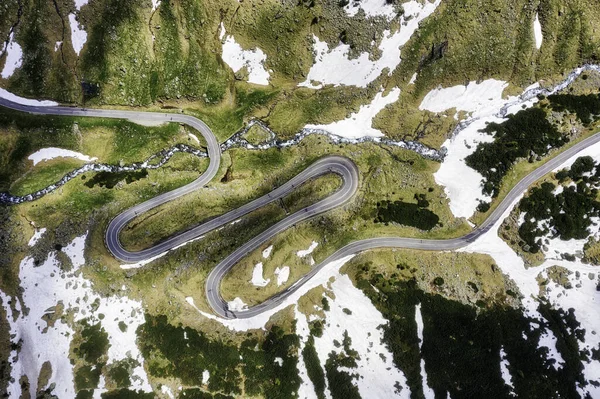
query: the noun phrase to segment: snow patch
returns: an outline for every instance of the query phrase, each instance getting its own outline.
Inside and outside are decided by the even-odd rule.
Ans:
[[[423,394],[426,399],[435,399],[435,393],[428,384],[428,379],[427,374],[425,368],[425,361],[421,355],[420,367],[423,384]],[[415,306],[415,320],[417,327],[417,333],[419,340],[419,348],[421,352],[423,341],[423,333],[424,325],[422,316],[421,311],[421,305],[420,303]]]
[[[152,11],[154,11],[160,6],[161,0],[152,0]]]
[[[90,157],[81,153],[69,150],[58,148],[52,147],[44,148],[37,151],[29,156],[28,159],[32,161],[34,166],[43,161],[50,160],[61,157],[70,158],[75,158],[81,160],[85,162],[92,162],[98,159],[95,157]]]
[[[194,140],[197,144],[200,144],[200,140],[199,139],[196,135],[192,133],[188,133],[188,136]]]
[[[280,366],[284,365],[283,364],[283,359],[281,357],[277,357],[274,359],[274,363],[278,364]]]
[[[368,52],[361,53],[359,57],[353,59],[349,59],[350,46],[346,44],[341,44],[331,50],[327,43],[322,41],[313,34],[315,61],[308,74],[306,80],[298,85],[313,88],[320,88],[324,85],[332,84],[336,86],[343,85],[349,85],[364,87],[381,75],[384,69],[388,68],[388,74],[392,73],[401,62],[401,47],[406,44],[413,34],[418,28],[421,21],[433,13],[442,0],[437,0],[433,3],[426,2],[422,4],[414,0],[403,4],[405,12],[400,19],[400,30],[392,34],[389,30],[384,31],[382,40],[378,47],[381,53],[380,59],[373,60]],[[369,4],[377,4],[377,0],[365,0]],[[321,83],[316,85],[312,82]]]
[[[469,155],[474,152],[478,144],[493,141],[493,136],[480,132],[486,125],[486,120],[480,119],[472,123],[457,135],[446,140],[443,145],[447,149],[447,153],[438,171],[433,175],[437,184],[443,186],[448,199],[450,209],[454,216],[468,218],[474,213],[480,201],[491,202],[491,196],[483,195],[481,183],[484,178],[480,173],[467,166],[464,160]],[[500,118],[493,118],[494,121],[500,122]]]
[[[494,79],[488,79],[480,83],[472,82],[465,86],[460,85],[444,88],[438,88],[430,91],[423,99],[419,107],[420,110],[427,110],[433,112],[443,112],[454,107],[458,111],[474,112],[473,117],[487,116],[496,113],[507,101],[502,99],[502,94],[508,83]]]
[[[511,388],[510,396],[515,396],[514,391],[513,379],[510,373],[509,368],[509,363],[507,359],[507,356],[505,352],[503,346],[500,349],[500,355],[501,361],[500,365],[502,378],[507,386]]]
[[[533,28],[534,32],[536,49],[540,49],[543,41],[543,37],[542,28],[539,19],[539,14],[537,13],[533,24]]]
[[[412,76],[409,82],[409,85],[413,85],[415,83],[418,76],[419,75],[415,72]]]
[[[204,370],[202,374],[202,383],[203,385],[207,385],[209,381],[210,377],[210,372],[208,370]]]
[[[75,14],[71,13],[68,16],[69,21],[71,30],[71,39],[73,48],[78,57],[87,40],[87,33],[79,23],[76,18]]]
[[[372,127],[372,122],[376,115],[388,105],[394,103],[399,99],[400,89],[394,88],[384,97],[382,91],[378,93],[370,104],[361,106],[358,112],[354,112],[346,119],[328,124],[315,125],[311,124],[306,125],[304,129],[313,129],[324,130],[330,133],[338,136],[347,138],[374,137],[380,137],[384,134],[379,130]]]
[[[296,253],[298,257],[303,257],[308,255],[311,254],[318,245],[319,244],[315,241],[313,241],[309,247],[305,250],[301,250]]]
[[[264,259],[268,259],[269,258],[271,254],[273,249],[273,245],[270,246],[266,248],[266,249],[262,251],[262,255]]]
[[[260,85],[269,85],[269,72],[265,69],[264,64],[266,60],[266,54],[258,47],[252,50],[243,50],[241,46],[237,43],[232,35],[227,35],[223,23],[221,23],[219,35],[221,39],[226,38],[222,45],[222,60],[236,73],[244,67],[246,67],[248,72],[248,82]]]
[[[254,286],[261,287],[265,287],[270,281],[270,279],[265,280],[263,277],[263,264],[264,263],[260,262],[255,265],[255,266],[253,270],[251,282]]]
[[[79,268],[85,264],[85,259],[84,254],[85,244],[87,233],[86,234],[75,238],[71,243],[61,249],[69,258],[75,270],[79,269]]]
[[[351,3],[344,7],[344,9],[348,16],[353,17],[362,9],[367,17],[375,17],[380,16],[384,17],[389,20],[392,20],[397,14],[393,5],[388,3],[386,0],[355,0],[351,2]]]
[[[7,55],[6,56],[4,67],[0,75],[4,79],[8,79],[13,75],[14,71],[22,66],[22,58],[23,54],[21,46],[16,42],[14,40],[14,31],[10,36],[8,45],[3,52]]]
[[[162,385],[161,388],[161,392],[169,398],[172,399],[176,398],[175,397],[172,391],[168,386],[164,385]]]
[[[242,311],[248,308],[248,306],[243,302],[241,298],[237,297],[233,300],[228,302],[228,306],[229,310],[234,311]]]
[[[45,106],[49,107],[58,105],[58,103],[51,101],[42,101],[23,98],[11,93],[4,89],[0,88],[0,98],[19,104],[23,105],[40,106]]]
[[[75,7],[78,12],[82,7],[88,3],[88,0],[74,0],[75,2]]]
[[[284,266],[281,268],[277,267],[274,272],[274,273],[277,277],[277,285],[280,286],[283,284],[288,280],[290,272],[290,268],[288,266]]]
[[[35,229],[35,231],[28,243],[28,246],[31,247],[35,245],[46,231],[46,228],[42,228],[40,229]]]
[[[305,294],[313,288],[319,286],[326,284],[330,279],[344,264],[354,257],[354,255],[350,255],[329,263],[320,269],[314,276],[275,307],[267,311],[251,318],[241,319],[224,319],[203,311],[196,306],[192,297],[186,297],[186,302],[200,314],[209,319],[217,321],[233,331],[247,331],[253,329],[265,329],[265,325],[274,314],[287,307],[296,303]]]

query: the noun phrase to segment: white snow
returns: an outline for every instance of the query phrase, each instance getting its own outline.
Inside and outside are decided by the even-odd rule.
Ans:
[[[510,396],[514,396],[515,395],[513,391],[514,390],[513,379],[508,367],[509,367],[509,362],[508,362],[506,354],[503,347],[500,348],[500,352],[501,364],[500,362],[501,374],[503,379],[506,385],[511,388]]]
[[[449,200],[449,207],[454,216],[468,218],[473,214],[481,199],[485,202],[491,201],[491,197],[483,194],[481,183],[483,176],[478,172],[466,165],[464,159],[474,151],[479,143],[493,141],[493,136],[480,132],[485,126],[485,120],[480,119],[475,121],[457,135],[445,141],[443,145],[447,150],[446,156],[438,170],[433,176],[438,185],[444,186],[444,190]]]
[[[71,261],[72,265],[75,269],[78,269],[85,264],[85,259],[84,254],[86,235],[81,235],[83,236],[76,237],[71,243],[61,249],[68,256]]]
[[[444,88],[439,88],[432,90],[425,96],[418,109],[434,112],[442,112],[455,107],[457,111],[474,112],[474,117],[485,116],[496,113],[507,101],[502,99],[502,94],[508,83],[494,79],[488,79],[479,83],[471,82],[466,86],[460,85]]]
[[[74,0],[75,2],[75,7],[78,12],[82,7],[88,3],[88,0]]]
[[[435,399],[435,393],[428,384],[428,379],[427,374],[425,368],[425,362],[422,356],[421,357],[420,366],[423,383],[423,394],[426,399]],[[423,333],[424,325],[421,312],[421,305],[420,303],[415,306],[415,320],[417,327],[417,333],[419,340],[419,349],[421,350],[423,342]]]
[[[248,73],[248,82],[260,85],[269,85],[269,72],[265,69],[264,64],[266,60],[266,54],[258,47],[251,50],[245,50],[237,43],[232,35],[227,35],[222,22],[220,28],[220,39],[226,38],[222,46],[222,59],[235,73],[246,66]]]
[[[277,285],[280,286],[283,284],[288,280],[290,272],[290,268],[288,266],[284,266],[281,268],[277,267],[274,272],[274,273],[277,277]]]
[[[55,52],[59,50],[61,47],[63,42],[61,41],[57,41],[55,44],[54,52],[55,50]]]
[[[264,263],[260,262],[255,265],[255,266],[253,270],[251,282],[254,286],[261,287],[265,287],[270,281],[270,279],[265,280],[263,277],[263,264]]]
[[[32,161],[34,166],[43,161],[50,160],[61,157],[70,158],[75,158],[81,160],[85,162],[94,162],[97,158],[88,156],[74,151],[59,148],[51,147],[48,148],[44,148],[37,151],[29,156],[28,159]]]
[[[283,364],[283,359],[280,357],[276,357],[274,360],[274,362],[280,366],[284,365]]]
[[[21,67],[22,63],[22,58],[23,54],[21,46],[16,42],[14,40],[14,31],[10,36],[8,46],[7,45],[4,52],[6,56],[4,67],[0,75],[3,79],[7,79],[11,77],[16,69]]]
[[[210,372],[208,370],[204,370],[202,374],[202,384],[204,385],[208,384],[210,377]]]
[[[228,302],[228,306],[229,310],[234,311],[241,311],[246,310],[248,306],[238,297],[237,297],[233,300]]]
[[[302,338],[297,352],[298,361],[297,365],[298,369],[298,373],[301,379],[301,384],[298,390],[298,397],[304,399],[317,399],[316,391],[314,385],[308,376],[306,366],[302,352],[306,344],[305,338]],[[296,334],[300,337],[308,337],[310,330],[307,319],[303,314],[298,311],[298,305],[294,306],[294,311],[296,322]]]
[[[380,137],[384,134],[379,130],[372,127],[372,122],[375,116],[388,105],[397,101],[400,94],[400,89],[394,88],[384,97],[382,91],[378,93],[370,104],[361,106],[358,112],[354,112],[346,119],[328,124],[309,124],[304,127],[310,129],[324,130],[332,134],[346,138],[373,137]]]
[[[196,135],[192,133],[188,133],[188,136],[194,140],[197,144],[200,144],[200,141]]]
[[[296,253],[298,257],[303,257],[308,255],[311,254],[318,245],[319,244],[315,241],[313,241],[309,247],[305,250],[301,250]]]
[[[71,13],[68,15],[71,31],[71,39],[73,48],[78,57],[87,40],[87,32],[80,25],[76,18],[75,14]]]
[[[389,20],[393,19],[397,14],[392,4],[388,4],[387,0],[352,0],[348,5],[344,7],[344,9],[348,15],[352,17],[356,15],[361,8],[367,17],[373,17],[380,16],[385,17]]]
[[[557,342],[557,339],[552,332],[548,328],[540,337],[539,342],[539,346],[548,348],[548,358],[554,360],[553,366],[556,370],[560,369],[564,365],[564,361],[561,355],[558,351],[556,346]]]
[[[335,347],[334,341],[342,342],[346,330],[351,340],[351,348],[358,352],[357,368],[347,370],[350,374],[359,373],[359,378],[353,381],[363,398],[384,398],[396,396],[396,384],[402,386],[404,392],[408,392],[405,375],[393,365],[393,355],[383,343],[383,330],[379,327],[388,323],[361,290],[355,287],[349,277],[338,272],[330,288],[333,293],[334,299],[330,299],[330,310],[326,312],[326,317],[322,336],[314,338],[315,347],[323,369],[331,351],[339,352],[343,349]],[[297,331],[303,341],[309,338],[305,331]],[[297,313],[299,320],[307,318],[302,314]],[[348,314],[344,311],[346,307],[353,313]],[[305,319],[300,323],[306,323]]]
[[[355,256],[353,254],[329,263],[322,268],[309,280],[297,290],[280,303],[274,308],[269,310],[254,317],[245,319],[234,319],[230,320],[221,318],[201,310],[196,306],[192,297],[186,297],[186,302],[200,314],[209,319],[218,321],[226,327],[233,331],[247,331],[253,329],[265,329],[265,325],[274,314],[287,307],[294,304],[305,294],[313,288],[327,283],[331,276],[335,275],[342,266]]]
[[[86,235],[74,239],[66,248],[67,255],[72,259],[73,269],[69,272],[65,272],[56,256],[56,252],[51,252],[41,266],[35,267],[33,257],[25,257],[21,262],[19,268],[19,277],[23,300],[22,305],[17,298],[10,298],[0,291],[0,296],[10,324],[11,342],[16,343],[21,341],[21,348],[17,359],[13,362],[11,374],[12,379],[8,387],[9,397],[20,397],[21,391],[19,380],[21,376],[26,375],[30,381],[36,382],[43,362],[49,361],[52,366],[52,373],[49,384],[57,384],[53,393],[60,397],[75,397],[73,382],[73,368],[69,359],[69,350],[74,331],[64,320],[59,318],[51,327],[42,318],[47,314],[53,312],[56,306],[61,304],[65,307],[63,313],[72,313],[74,322],[88,319],[91,324],[100,323],[109,336],[108,364],[130,357],[140,364],[133,370],[132,389],[140,389],[148,392],[152,390],[143,367],[143,359],[136,345],[136,328],[144,322],[141,303],[124,297],[101,297],[92,290],[92,284],[82,276],[79,270],[83,256],[83,245]],[[17,316],[8,304],[9,300],[16,301],[15,308],[20,311],[21,307],[29,309],[29,313],[21,312]],[[122,332],[117,325],[120,320],[128,325],[126,332]],[[99,303],[98,310],[93,310],[92,303]],[[17,352],[13,351],[11,358],[16,356]],[[101,321],[100,314],[105,316]]]
[[[188,244],[201,239],[205,237],[203,235],[198,237],[197,237],[181,244],[171,249],[161,253],[153,257],[134,263],[120,264],[120,268],[124,270],[135,269],[140,268],[164,256],[168,253],[175,250],[180,248]]]
[[[0,98],[2,98],[18,104],[26,105],[39,106],[57,106],[58,103],[51,101],[42,101],[23,98],[11,93],[4,89],[0,88]]]
[[[152,11],[154,11],[160,6],[161,0],[152,0]]]
[[[492,197],[482,194],[482,184],[483,176],[479,173],[466,165],[464,159],[475,151],[479,143],[494,141],[493,136],[479,131],[491,122],[500,123],[504,120],[496,115],[502,108],[512,104],[508,112],[520,110],[522,105],[529,107],[536,102],[538,98],[522,101],[516,97],[502,98],[502,92],[508,86],[506,82],[493,79],[489,79],[480,83],[472,82],[465,86],[461,85],[445,88],[434,89],[427,94],[420,105],[420,109],[435,112],[442,112],[454,108],[458,111],[465,111],[471,113],[463,128],[455,135],[446,140],[443,145],[447,150],[446,156],[439,169],[434,175],[436,183],[443,186],[449,201],[450,208],[455,217],[471,217],[480,201],[490,202]],[[538,84],[528,87],[525,92],[536,88]]]
[[[269,258],[271,254],[273,249],[273,245],[270,246],[266,248],[266,249],[262,251],[262,255],[264,259],[268,259]]]
[[[409,82],[409,85],[413,85],[415,83],[418,76],[419,75],[415,72],[412,76]]]
[[[537,49],[540,49],[543,41],[543,35],[541,25],[539,19],[539,15],[537,12],[536,15],[533,26],[534,33],[535,39],[535,44]]]
[[[46,230],[46,228],[43,228],[39,229],[35,229],[35,231],[28,243],[28,246],[31,247],[35,245],[45,232]]]
[[[392,34],[389,30],[384,31],[382,40],[378,47],[381,53],[380,59],[372,60],[370,54],[366,52],[360,54],[357,58],[349,59],[350,46],[346,44],[340,44],[331,50],[327,43],[321,41],[313,34],[315,58],[315,62],[308,73],[306,80],[298,85],[313,88],[319,88],[325,85],[332,84],[336,86],[341,85],[352,85],[360,87],[365,87],[379,76],[387,68],[390,75],[400,63],[401,47],[408,41],[419,26],[419,22],[434,12],[442,0],[436,0],[433,4],[427,1],[422,4],[414,0],[403,4],[405,13],[400,19],[400,30]],[[379,0],[367,0],[368,4],[374,4]],[[313,82],[317,82],[316,86]]]
[[[174,399],[175,397],[172,391],[168,386],[164,385],[162,385],[161,388],[161,392],[165,395],[169,397],[170,399]]]
[[[600,303],[600,292],[596,291],[597,280],[593,280],[587,277],[589,273],[598,274],[597,267],[586,265],[577,260],[572,262],[563,260],[550,259],[537,267],[525,268],[523,260],[498,236],[498,230],[503,221],[523,196],[519,196],[489,231],[473,243],[459,251],[489,254],[500,268],[502,272],[514,281],[524,297],[522,301],[526,316],[543,321],[544,319],[537,310],[538,304],[537,299],[540,289],[536,279],[541,272],[542,276],[548,268],[554,266],[563,266],[572,272],[569,279],[574,288],[567,290],[562,287],[552,283],[547,285],[545,295],[552,305],[566,310],[573,308],[577,319],[585,330],[585,342],[579,342],[580,350],[596,348],[600,345],[600,318],[597,317],[598,307]],[[556,360],[556,367],[563,363],[562,357],[556,348],[556,338],[550,330],[542,326],[537,327],[543,328],[540,345],[548,348],[550,357]],[[584,363],[584,375],[587,380],[600,380],[600,361]],[[600,144],[596,144],[586,149],[585,154],[579,153],[557,169],[561,169],[570,164],[581,155],[600,152]],[[587,392],[593,397],[600,397],[600,388],[589,384],[585,388],[579,387],[582,398]],[[582,278],[576,279],[577,271]]]

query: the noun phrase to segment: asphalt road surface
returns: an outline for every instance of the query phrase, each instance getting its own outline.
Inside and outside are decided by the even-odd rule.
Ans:
[[[529,186],[584,149],[600,141],[599,132],[564,151],[520,180],[483,223],[465,236],[443,240],[431,240],[396,237],[381,237],[355,241],[343,247],[313,268],[290,287],[260,304],[241,311],[232,311],[220,295],[220,282],[229,270],[243,258],[276,235],[300,222],[342,205],[350,200],[357,191],[359,182],[358,169],[350,159],[338,156],[327,156],[318,160],[292,179],[269,193],[247,204],[196,227],[173,236],[150,248],[135,252],[125,251],[119,240],[119,233],[133,218],[153,208],[201,188],[214,178],[219,168],[221,153],[217,139],[205,123],[194,117],[180,114],[60,107],[26,106],[0,99],[0,106],[29,113],[43,115],[64,115],[68,116],[114,118],[148,122],[174,122],[187,124],[200,132],[206,140],[210,162],[206,171],[192,183],[158,196],[126,210],[114,218],[108,226],[105,237],[107,247],[115,257],[124,262],[139,262],[161,254],[258,209],[271,202],[286,196],[303,183],[322,175],[332,173],[338,174],[343,180],[342,187],[327,198],[296,212],[277,223],[244,244],[219,263],[210,273],[205,284],[205,291],[209,304],[216,314],[224,318],[250,318],[277,307],[290,295],[299,289],[327,264],[353,254],[377,248],[400,248],[439,251],[444,250],[455,250],[470,244],[490,229]]]

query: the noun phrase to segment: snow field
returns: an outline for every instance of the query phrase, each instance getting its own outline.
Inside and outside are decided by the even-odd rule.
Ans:
[[[79,56],[81,51],[83,48],[87,40],[87,33],[79,23],[76,18],[75,14],[71,13],[68,16],[71,32],[71,39],[73,48],[76,54]]]
[[[533,26],[535,41],[535,45],[538,50],[540,49],[543,41],[543,35],[541,25],[539,19],[539,15],[537,12],[536,15]]]
[[[376,115],[388,105],[398,101],[400,94],[400,89],[394,87],[385,97],[381,91],[374,98],[371,103],[360,107],[359,111],[353,113],[346,119],[328,124],[307,124],[304,129],[312,129],[323,130],[338,136],[351,139],[363,137],[380,137],[384,134],[379,130],[372,127],[372,122]]]
[[[46,228],[37,229],[36,227],[34,234],[29,241],[28,244],[29,247],[33,247],[39,240],[42,237],[46,230]]]
[[[58,103],[51,101],[42,101],[23,98],[11,93],[4,89],[0,88],[0,98],[8,100],[15,103],[24,105],[41,106],[57,106]]]
[[[3,79],[7,79],[11,77],[14,73],[16,69],[20,68],[22,64],[22,58],[23,54],[21,46],[16,42],[14,40],[14,31],[10,36],[8,45],[0,52],[0,56],[6,53],[6,57],[5,61],[4,66],[0,75]]]
[[[599,281],[584,277],[593,272],[597,279],[598,273],[597,267],[586,265],[577,260],[573,262],[553,259],[548,260],[540,266],[526,269],[523,260],[498,236],[498,230],[503,221],[510,213],[523,196],[519,196],[490,230],[476,241],[459,251],[481,253],[490,255],[503,272],[516,283],[521,293],[524,297],[522,301],[525,315],[538,320],[545,320],[537,311],[540,289],[536,279],[541,273],[543,277],[547,269],[553,266],[562,266],[573,272],[570,278],[574,288],[567,290],[552,284],[547,285],[545,295],[554,307],[566,310],[573,308],[577,319],[585,330],[585,342],[579,342],[580,349],[598,348],[600,344],[600,320],[597,316],[597,311],[600,300],[600,292],[596,291],[596,285]],[[532,323],[532,327],[544,329],[540,345],[549,348],[549,356],[555,360],[555,366],[559,367],[564,361],[556,346],[557,339],[551,331],[544,327]],[[600,362],[592,361],[584,365],[584,375],[587,380],[600,380]],[[593,397],[600,395],[600,388],[589,384],[584,388],[580,388],[583,397],[587,392]],[[585,151],[594,154],[600,151],[600,144],[596,144]],[[578,154],[567,161],[559,169],[569,165],[582,154]],[[549,251],[554,251],[550,246]]]
[[[254,286],[261,287],[265,287],[270,281],[270,279],[266,279],[266,281],[263,277],[263,264],[264,263],[260,262],[255,265],[255,266],[253,270],[251,282]]]
[[[305,250],[301,250],[296,253],[298,257],[304,257],[310,254],[315,250],[318,245],[318,242],[314,241],[313,241],[309,247]]]
[[[75,331],[59,318],[52,327],[43,321],[44,315],[53,312],[56,306],[60,304],[64,307],[63,314],[71,313],[75,322],[88,319],[91,324],[100,323],[109,336],[108,365],[123,359],[132,358],[139,363],[132,373],[132,389],[140,389],[148,392],[152,390],[143,367],[143,359],[136,344],[136,328],[145,322],[141,303],[124,297],[101,297],[93,291],[91,282],[82,277],[79,269],[84,263],[83,253],[86,234],[75,239],[63,249],[73,265],[71,272],[65,272],[56,257],[56,252],[51,252],[41,266],[35,268],[33,258],[27,256],[20,262],[19,275],[21,283],[23,303],[16,302],[15,307],[18,312],[22,306],[29,309],[29,314],[14,314],[7,302],[19,300],[0,293],[10,326],[12,342],[22,341],[21,349],[12,365],[11,375],[13,379],[8,388],[11,397],[19,397],[21,393],[19,380],[22,375],[27,375],[29,381],[37,381],[42,364],[47,361],[52,364],[52,374],[48,384],[57,384],[54,393],[61,397],[74,397],[73,368],[69,359],[70,343]],[[118,326],[119,321],[123,321],[129,327],[123,333]],[[100,305],[93,311],[93,302]],[[99,314],[106,316],[100,320]]]
[[[61,157],[71,158],[75,158],[81,160],[85,162],[92,162],[98,159],[97,158],[88,156],[74,151],[58,148],[52,147],[44,148],[37,151],[29,156],[28,159],[32,161],[34,166],[43,161],[50,160]]]
[[[383,32],[383,37],[378,47],[381,52],[381,58],[372,61],[368,52],[363,53],[357,58],[349,59],[349,45],[341,44],[331,50],[327,43],[321,41],[313,34],[315,58],[315,62],[308,73],[306,80],[298,85],[313,88],[320,88],[325,85],[332,84],[336,86],[341,85],[351,85],[361,87],[365,87],[379,76],[387,68],[390,75],[400,63],[401,48],[411,37],[418,27],[420,22],[433,13],[441,1],[437,0],[433,3],[427,1],[422,4],[414,0],[403,4],[405,13],[400,19],[400,30],[394,33],[387,30]],[[387,12],[378,0],[368,0],[361,4],[361,8],[365,8],[372,12]],[[340,71],[349,71],[341,75]]]
[[[251,50],[245,50],[237,43],[232,35],[227,35],[223,23],[220,24],[220,35],[221,40],[225,39],[222,45],[222,60],[236,73],[244,67],[248,69],[248,82],[260,85],[268,85],[270,76],[268,71],[263,67],[266,60],[266,54],[258,47]]]
[[[409,391],[404,374],[393,365],[393,356],[386,346],[382,344],[383,332],[379,327],[388,323],[361,290],[355,287],[349,277],[338,272],[334,276],[334,281],[329,285],[335,299],[329,299],[330,310],[326,312],[325,322],[322,337],[314,337],[315,347],[323,369],[330,353],[342,351],[333,344],[335,340],[341,342],[346,330],[352,341],[351,348],[358,352],[357,368],[348,370],[349,374],[358,373],[360,377],[353,381],[362,397],[384,398],[396,396],[396,385],[400,384],[403,388],[402,392],[407,395]],[[351,315],[344,312],[345,307],[351,310]],[[309,339],[307,335],[302,335],[301,340]],[[299,313],[298,318],[306,317]]]

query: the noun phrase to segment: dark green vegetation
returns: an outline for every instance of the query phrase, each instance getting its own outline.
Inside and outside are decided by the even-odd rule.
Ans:
[[[586,239],[589,235],[588,229],[592,224],[591,217],[600,215],[600,203],[597,199],[600,182],[600,169],[591,157],[579,157],[569,169],[560,170],[555,176],[560,184],[565,185],[560,193],[554,193],[556,185],[547,181],[538,187],[532,188],[527,195],[519,204],[519,210],[524,213],[524,221],[519,228],[518,232],[521,239],[521,248],[526,252],[537,253],[544,244],[541,238],[549,233],[550,229],[556,232],[556,236],[563,240],[578,239]],[[538,228],[538,221],[547,220],[546,227]]]
[[[85,186],[91,188],[97,185],[106,188],[111,189],[115,187],[120,181],[125,181],[127,185],[143,178],[147,177],[148,173],[146,169],[142,169],[142,170],[130,172],[120,172],[116,173],[110,172],[100,172],[96,174],[90,179],[86,181]],[[85,174],[81,177],[84,178]]]
[[[582,374],[582,361],[589,359],[592,354],[578,350],[578,340],[583,336],[571,311],[564,317],[544,304],[539,305],[544,319],[535,321],[540,327],[524,316],[520,310],[491,303],[480,303],[480,309],[419,290],[415,281],[364,274],[359,276],[358,285],[371,299],[376,306],[390,322],[384,327],[384,339],[393,354],[394,362],[405,374],[413,397],[422,397],[422,378],[420,370],[420,361],[423,356],[429,385],[438,397],[445,397],[449,393],[452,398],[495,397],[511,398],[511,388],[504,383],[500,368],[501,359],[500,352],[504,351],[513,383],[516,397],[538,398],[561,397],[578,397],[577,384],[586,384]],[[557,348],[566,363],[556,370],[554,362],[548,355],[548,347],[538,347],[539,339],[546,329],[551,330],[557,338]],[[415,306],[420,303],[424,325],[422,347],[420,351],[415,318]]]
[[[419,195],[415,194],[415,199],[418,201],[417,204],[404,202],[399,200],[393,202],[389,201],[382,201],[377,203],[377,216],[375,220],[376,223],[383,223],[387,224],[393,222],[408,226],[416,227],[422,230],[430,230],[439,223],[439,217],[433,212],[427,209],[429,203],[425,198],[424,194]]]
[[[352,369],[357,367],[356,361],[358,357],[358,353],[351,349],[351,339],[345,330],[342,344],[343,351],[330,353],[325,365],[325,370],[328,382],[329,390],[333,399],[360,399],[361,397],[356,386],[351,382],[355,379],[359,378],[359,374],[351,374],[346,371],[340,370],[341,367]]]
[[[308,376],[314,385],[316,394],[318,399],[325,399],[325,375],[320,363],[317,352],[314,346],[314,338],[312,333],[311,335],[305,344],[302,354],[306,367]]]
[[[118,390],[111,391],[104,393],[102,393],[101,396],[102,399],[151,399],[155,398],[155,393],[147,393],[140,391],[135,391],[127,389],[120,389]]]
[[[178,397],[182,399],[234,399],[234,397],[217,393],[218,394],[212,394],[201,390],[197,388],[191,388],[189,389],[183,389]]]
[[[189,328],[175,327],[167,322],[166,316],[152,316],[147,314],[145,324],[140,327],[137,333],[142,352],[147,362],[147,369],[150,375],[163,378],[172,377],[179,378],[184,385],[201,386],[203,371],[207,370],[211,373],[207,389],[214,393],[240,395],[243,389],[245,393],[252,396],[261,395],[267,398],[280,398],[293,397],[299,388],[300,380],[297,371],[297,349],[299,344],[297,335],[285,333],[280,327],[273,326],[264,339],[250,338],[243,341],[240,346],[234,344],[208,338],[204,333]],[[275,361],[280,357],[283,361],[281,366]]]
[[[109,346],[108,335],[99,323],[90,325],[86,319],[81,324],[81,329],[75,340],[76,343],[73,351],[75,355],[80,361],[75,368],[74,376],[75,390],[78,393],[77,398],[84,398],[91,394],[98,385],[101,373],[106,363],[106,354]]]
[[[483,187],[483,192],[494,197],[498,195],[502,179],[519,158],[528,158],[533,161],[542,156],[546,155],[551,148],[558,148],[568,141],[567,137],[562,136],[557,129],[546,119],[546,111],[540,108],[530,108],[509,116],[507,120],[501,124],[491,123],[483,130],[489,134],[494,134],[495,141],[486,143],[480,143],[475,152],[465,158],[467,165],[481,173],[485,180]]]
[[[579,119],[586,125],[590,124],[600,116],[600,95],[592,94],[578,96],[569,94],[554,94],[556,95],[547,96],[551,107],[556,110],[561,112],[568,111],[576,114]]]

